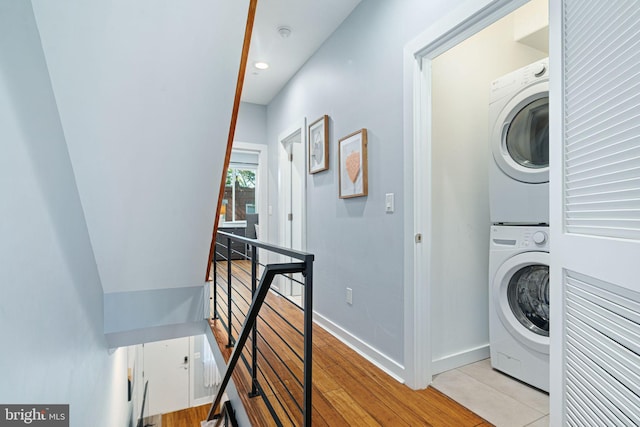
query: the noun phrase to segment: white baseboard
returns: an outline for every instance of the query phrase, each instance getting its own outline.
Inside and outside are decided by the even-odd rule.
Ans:
[[[320,314],[314,311],[313,316],[314,322],[345,344],[357,353],[372,363],[400,383],[404,383],[405,367],[401,365],[376,349],[355,336],[341,327]]]
[[[467,350],[438,359],[432,361],[432,369],[433,375],[460,367],[472,363],[488,358],[490,355],[489,345],[487,344],[476,348]]]

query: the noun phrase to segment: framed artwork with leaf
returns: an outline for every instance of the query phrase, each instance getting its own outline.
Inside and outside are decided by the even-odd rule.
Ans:
[[[329,152],[328,148],[329,144],[328,120],[328,116],[324,114],[324,116],[310,124],[308,127],[308,133],[309,173],[312,174],[323,171],[328,170],[329,166]]]
[[[367,142],[367,129],[361,129],[339,140],[338,146],[339,162],[339,197],[343,199],[356,197],[367,196],[368,192]]]

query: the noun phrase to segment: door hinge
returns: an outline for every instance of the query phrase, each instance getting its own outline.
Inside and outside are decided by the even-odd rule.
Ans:
[[[293,162],[293,155],[291,152],[289,155],[289,161],[292,162]]]
[[[294,214],[290,213],[288,215],[288,220],[291,221],[293,220],[293,215]]]
[[[421,233],[417,233],[415,236],[415,243],[421,243],[422,241],[422,235]]]

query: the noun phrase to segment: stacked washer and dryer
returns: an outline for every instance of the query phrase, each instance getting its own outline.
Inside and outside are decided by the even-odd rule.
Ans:
[[[490,350],[492,367],[526,383],[545,391],[549,391],[549,183],[549,145],[548,60],[544,59],[517,70],[492,82],[489,108],[491,156],[489,170],[490,215],[491,219],[489,269],[489,301]]]

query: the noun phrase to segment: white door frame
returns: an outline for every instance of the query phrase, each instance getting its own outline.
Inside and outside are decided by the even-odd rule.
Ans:
[[[232,150],[253,152],[258,154],[258,166],[256,187],[257,201],[257,211],[259,216],[260,236],[257,238],[266,242],[268,234],[268,224],[269,220],[268,213],[268,193],[269,189],[268,180],[268,149],[267,145],[243,142],[234,140]]]
[[[431,134],[431,63],[433,59],[529,1],[525,0],[467,0],[452,13],[439,21],[405,46],[404,53],[404,124],[404,186],[406,193],[414,196],[405,198],[404,209],[404,235],[408,237],[405,242],[404,282],[404,325],[404,348],[405,382],[410,388],[419,389],[427,387],[432,379],[430,275],[432,252],[430,238],[432,229],[431,154],[432,147]]]

